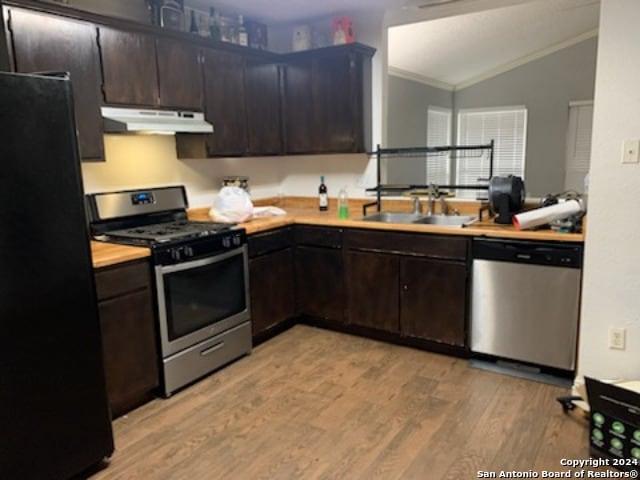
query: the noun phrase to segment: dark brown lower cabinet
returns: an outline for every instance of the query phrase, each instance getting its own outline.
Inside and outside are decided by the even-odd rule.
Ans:
[[[295,252],[297,300],[298,313],[321,319],[344,323],[345,315],[345,298],[344,265],[341,249],[304,245],[298,245]]]
[[[349,251],[346,255],[346,275],[348,298],[348,323],[355,325],[396,333],[400,330],[398,313],[399,309],[399,288],[398,259],[395,255],[355,251]]]
[[[467,258],[468,240],[464,238],[379,231],[347,230],[345,235],[346,263],[345,277],[348,283],[348,323],[385,332],[457,347],[465,347],[468,265]]]
[[[104,362],[108,396],[112,414],[114,418],[144,403],[153,397],[155,389],[159,386],[158,369],[158,356],[156,342],[156,329],[150,281],[150,267],[148,261],[138,261],[97,270],[95,276],[103,343]]]
[[[465,346],[465,322],[467,269],[465,264],[451,263],[424,258],[405,257],[400,259],[400,332],[405,336],[420,338],[457,346]]]
[[[250,277],[250,291],[252,332],[255,339],[265,332],[277,326],[287,320],[295,316],[295,304],[293,248],[288,246],[287,248],[250,259],[249,263]]]

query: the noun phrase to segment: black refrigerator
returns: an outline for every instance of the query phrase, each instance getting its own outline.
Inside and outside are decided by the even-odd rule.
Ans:
[[[97,464],[112,454],[114,447],[104,376],[100,330],[88,232],[85,213],[71,85],[67,78],[0,73],[0,479],[23,480],[68,479]]]

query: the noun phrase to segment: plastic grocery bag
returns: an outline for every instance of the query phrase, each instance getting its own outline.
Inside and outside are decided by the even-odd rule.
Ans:
[[[244,222],[252,218],[254,208],[250,196],[247,191],[239,187],[232,186],[228,186],[222,188],[214,200],[213,205],[209,212],[209,214],[214,221],[226,223],[239,223]]]

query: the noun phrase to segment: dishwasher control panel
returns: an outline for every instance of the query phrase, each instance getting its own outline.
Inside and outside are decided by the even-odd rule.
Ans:
[[[477,239],[473,241],[472,254],[473,259],[481,259],[519,263],[576,268],[582,268],[582,254],[583,248],[581,244],[567,244],[529,241],[493,240],[483,239]]]

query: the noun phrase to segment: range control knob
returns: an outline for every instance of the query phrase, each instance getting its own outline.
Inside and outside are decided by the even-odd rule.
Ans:
[[[235,235],[234,237],[233,235],[233,243],[235,246],[239,246],[241,243],[241,239],[239,235]]]
[[[174,248],[170,250],[170,252],[171,258],[175,261],[180,261],[181,259],[181,250],[178,248]]]
[[[231,238],[227,236],[222,238],[222,243],[223,247],[228,248],[232,247],[231,246]]]
[[[184,248],[184,253],[186,257],[192,257],[194,256],[194,252],[192,248],[188,246]]]

